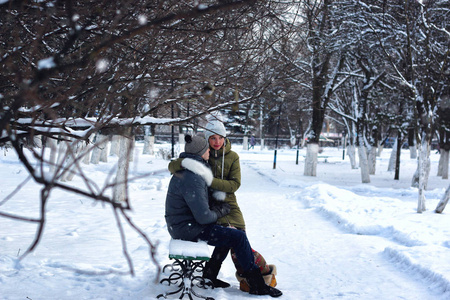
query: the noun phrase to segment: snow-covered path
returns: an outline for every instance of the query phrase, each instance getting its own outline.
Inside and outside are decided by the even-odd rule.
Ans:
[[[417,190],[409,187],[410,175],[415,171],[416,161],[405,160],[400,181],[393,181],[390,173],[385,171],[388,153],[378,159],[377,175],[372,177],[372,184],[360,185],[359,170],[352,170],[338,149],[326,149],[329,161],[319,163],[317,178],[302,176],[302,163],[295,165],[295,149],[279,151],[277,170],[272,169],[273,151],[242,151],[236,146],[241,159],[242,185],[236,194],[247,223],[247,232],[252,246],[263,254],[267,261],[278,268],[278,286],[285,294],[279,299],[292,300],[305,299],[310,300],[367,299],[450,300],[450,236],[448,211],[438,215],[430,211],[420,214],[415,213]],[[127,239],[127,247],[132,258],[136,276],[116,274],[128,271],[128,265],[123,254],[120,236],[110,207],[79,196],[55,190],[47,207],[47,221],[44,237],[35,252],[19,262],[18,257],[29,245],[35,235],[36,225],[0,217],[0,300],[49,300],[151,300],[166,289],[155,281],[157,269],[150,259],[146,243],[123,221]],[[164,219],[164,202],[170,175],[167,170],[167,161],[151,155],[142,155],[132,162],[131,175],[138,178],[130,183],[129,187],[133,210],[128,213],[133,220],[158,246],[157,259],[160,265],[169,263],[167,247],[170,239]],[[37,217],[40,187],[30,180],[16,196],[0,204],[0,211],[30,217]],[[0,157],[0,196],[8,195],[26,178],[26,171],[12,152]],[[254,296],[240,291],[231,259],[227,258],[221,270],[220,278],[232,283],[232,288],[202,291],[203,295],[219,300],[244,299],[272,299],[268,296]],[[118,158],[110,157],[108,163],[84,165],[82,169],[100,185],[105,181]],[[431,175],[427,193],[428,208],[434,208],[450,182]],[[83,187],[83,180],[76,178],[70,184]],[[438,157],[434,155],[433,160],[435,169]],[[153,175],[141,177],[149,172]],[[140,154],[142,144],[138,145]]]
[[[247,223],[247,232],[252,246],[263,254],[268,262],[278,266],[278,287],[284,292],[283,299],[422,299],[437,299],[437,295],[428,289],[426,285],[395,268],[382,253],[385,248],[394,243],[381,237],[349,234],[342,231],[332,220],[327,220],[313,209],[307,207],[296,198],[286,193],[289,189],[283,188],[280,194],[278,184],[258,173],[246,163],[242,163],[242,184],[237,194],[239,202]],[[230,259],[227,259],[222,269],[224,278],[234,284],[233,267]],[[229,299],[230,293],[225,290],[218,293],[217,299]],[[292,188],[292,194],[300,192],[298,188]],[[241,294],[240,298],[248,298]]]

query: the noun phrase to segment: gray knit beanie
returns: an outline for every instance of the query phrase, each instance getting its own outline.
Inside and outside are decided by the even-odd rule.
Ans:
[[[209,147],[209,144],[205,138],[201,136],[196,136],[186,135],[185,138],[185,143],[186,141],[185,147],[185,151],[186,153],[195,154],[201,156],[206,152]]]
[[[205,131],[205,136],[207,141],[209,141],[209,137],[216,134],[223,137],[226,137],[226,130],[224,125],[221,121],[217,120],[209,120],[209,121],[206,126]]]

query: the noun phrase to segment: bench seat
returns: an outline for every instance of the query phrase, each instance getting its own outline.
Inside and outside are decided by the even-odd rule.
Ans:
[[[195,242],[171,239],[169,246],[169,258],[174,260],[174,262],[163,267],[163,274],[168,269],[170,273],[168,277],[161,280],[160,283],[166,283],[170,286],[173,285],[177,285],[176,290],[162,294],[157,296],[158,299],[162,297],[167,298],[167,296],[182,293],[178,299],[182,299],[186,294],[189,300],[193,300],[192,296],[203,299],[210,300],[214,300],[214,298],[202,296],[194,290],[198,288],[206,289],[208,287],[212,287],[212,284],[206,279],[202,277],[203,270],[205,262],[209,261],[210,257],[210,252],[207,243],[202,241]]]

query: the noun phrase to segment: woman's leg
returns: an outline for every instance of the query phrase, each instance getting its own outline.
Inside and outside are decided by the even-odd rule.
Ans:
[[[237,258],[244,271],[248,271],[253,268],[257,267],[254,263],[254,258],[250,244],[245,233],[245,232],[238,230],[217,225],[211,225],[206,227],[198,237],[198,239],[206,241],[210,245],[218,247],[233,248],[236,253]]]
[[[282,295],[281,291],[267,285],[265,283],[260,270],[254,262],[254,258],[252,250],[246,235],[243,231],[238,230],[217,225],[209,225],[202,231],[198,237],[198,239],[206,241],[210,245],[218,247],[226,247],[233,248],[236,254],[238,260],[244,271],[244,277],[247,278],[250,288],[250,294],[265,295],[269,295],[273,297],[278,297]]]

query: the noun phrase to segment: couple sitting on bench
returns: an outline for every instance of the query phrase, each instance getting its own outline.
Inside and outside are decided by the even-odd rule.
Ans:
[[[203,136],[186,136],[185,152],[180,154],[183,159],[183,169],[177,172],[172,177],[168,189],[165,214],[168,230],[172,238],[190,241],[203,241],[212,246],[233,248],[243,271],[241,275],[246,279],[250,289],[250,294],[261,295],[269,295],[273,297],[278,297],[282,295],[281,291],[266,284],[259,267],[255,263],[254,255],[246,235],[243,231],[214,224],[217,220],[230,212],[230,206],[224,202],[216,202],[210,205],[209,196],[209,187],[213,179],[213,175],[207,162],[209,158],[209,144]]]

